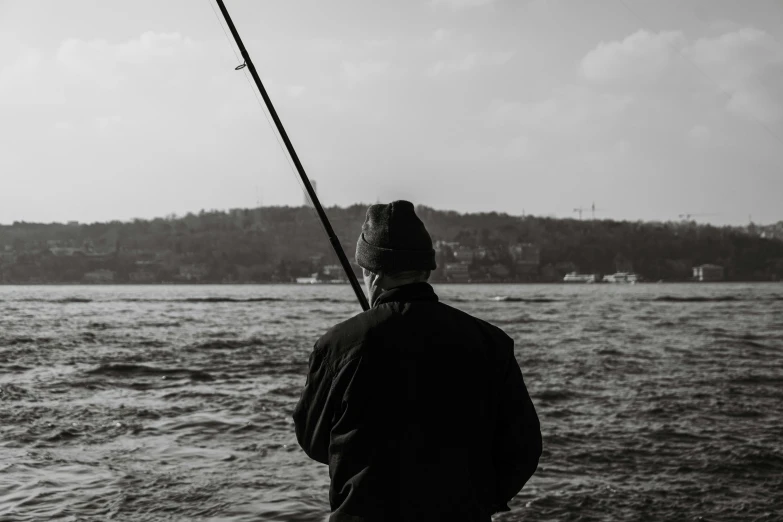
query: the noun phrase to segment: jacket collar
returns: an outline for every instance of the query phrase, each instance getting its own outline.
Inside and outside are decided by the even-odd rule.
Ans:
[[[430,301],[437,302],[438,298],[430,284],[423,282],[418,282],[401,286],[386,290],[379,295],[373,305],[374,308],[381,304],[392,302]]]

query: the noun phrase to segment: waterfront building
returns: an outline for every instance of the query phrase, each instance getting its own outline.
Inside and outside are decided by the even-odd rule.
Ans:
[[[90,283],[110,283],[114,282],[115,274],[113,271],[104,269],[97,270],[85,273],[83,277],[84,281]]]
[[[463,263],[447,263],[444,270],[446,278],[449,282],[460,283],[465,283],[470,282],[470,277],[468,267],[468,265]]]

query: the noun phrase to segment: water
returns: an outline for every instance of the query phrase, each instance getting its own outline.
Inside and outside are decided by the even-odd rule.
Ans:
[[[210,286],[0,287],[0,521],[165,520],[323,520],[327,514],[327,467],[311,462],[297,446],[290,417],[304,381],[307,358],[315,339],[330,326],[358,311],[349,286]],[[545,449],[538,472],[511,505],[514,512],[496,516],[495,520],[783,520],[783,284],[651,285],[626,286],[588,285],[436,286],[442,300],[499,325],[516,340],[516,353],[541,420]]]

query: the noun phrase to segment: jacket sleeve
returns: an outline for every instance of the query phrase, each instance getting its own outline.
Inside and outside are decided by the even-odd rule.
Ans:
[[[321,463],[328,464],[331,425],[333,416],[331,409],[330,391],[332,386],[332,375],[327,363],[324,351],[317,343],[309,358],[309,369],[305,385],[293,415],[298,443],[309,457]]]
[[[525,385],[521,371],[512,350],[506,362],[505,376],[501,385],[497,427],[493,452],[493,457],[496,473],[496,511],[508,511],[507,503],[520,491],[536,470],[542,450],[542,439],[538,417]]]

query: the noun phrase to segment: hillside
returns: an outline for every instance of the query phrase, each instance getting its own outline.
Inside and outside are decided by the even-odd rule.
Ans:
[[[325,279],[341,277],[332,265],[337,263],[313,210],[307,207],[263,207],[252,209],[235,209],[128,222],[48,224],[18,222],[0,227],[0,283],[130,282],[285,282],[316,273]],[[783,223],[754,229],[700,225],[693,222],[628,222],[522,217],[496,213],[463,214],[420,207],[416,210],[438,244],[438,270],[433,274],[434,280],[507,281],[559,281],[567,271],[608,274],[617,271],[634,271],[647,280],[684,281],[692,278],[692,267],[703,264],[723,265],[727,280],[780,280],[783,276],[783,241],[772,237],[783,228]],[[363,204],[345,208],[333,207],[326,211],[350,259],[353,255],[356,241],[367,208]]]

